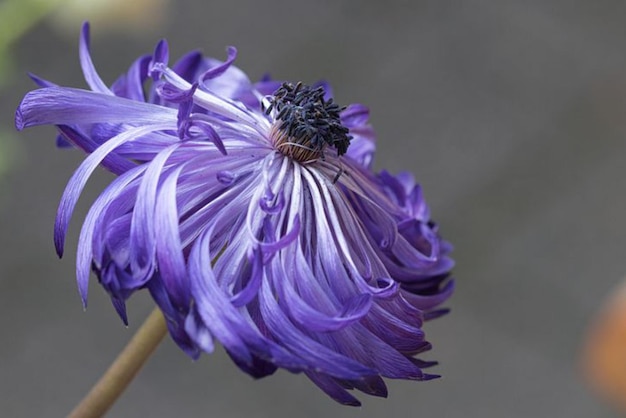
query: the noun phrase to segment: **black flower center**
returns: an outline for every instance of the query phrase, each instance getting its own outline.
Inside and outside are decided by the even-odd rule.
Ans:
[[[301,162],[307,162],[323,157],[324,147],[330,146],[336,149],[337,155],[341,156],[346,153],[351,139],[347,129],[340,121],[340,112],[346,108],[335,104],[332,99],[324,100],[325,90],[321,87],[313,88],[300,82],[296,84],[285,83],[275,91],[265,112],[269,115],[274,109],[276,121],[272,130],[272,139],[276,147],[280,152]]]

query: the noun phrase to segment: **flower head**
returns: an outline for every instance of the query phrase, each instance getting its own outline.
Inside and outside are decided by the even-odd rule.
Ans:
[[[446,311],[437,307],[452,293],[450,246],[441,239],[418,186],[408,172],[395,176],[386,172],[374,173],[371,166],[375,145],[367,110],[363,105],[337,106],[326,83],[311,86],[268,80],[252,83],[242,71],[232,65],[237,51],[230,47],[224,63],[192,51],[170,67],[166,41],[159,42],[153,55],[141,56],[110,88],[100,79],[93,65],[88,48],[88,25],[84,26],[80,40],[80,62],[91,91],[62,87],[35,77],[41,88],[27,93],[16,112],[17,129],[44,124],[56,125],[60,133],[59,144],[83,149],[88,155],[71,178],[61,199],[55,227],[55,245],[60,256],[71,214],[89,176],[99,165],[118,175],[94,202],[80,232],[77,259],[78,288],[86,305],[89,274],[92,270],[126,323],[125,301],[137,290],[147,289],[165,315],[172,338],[192,357],[212,350],[217,339],[240,368],[256,378],[273,373],[278,367],[305,374],[336,401],[354,406],[360,403],[346,389],[357,389],[371,395],[387,396],[382,377],[421,380],[436,377],[421,370],[433,364],[413,357],[431,348],[422,329],[423,322]]]

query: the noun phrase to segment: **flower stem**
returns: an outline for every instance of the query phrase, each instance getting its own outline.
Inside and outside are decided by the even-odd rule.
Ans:
[[[163,315],[159,309],[155,308],[113,363],[96,384],[68,416],[68,418],[94,418],[103,416],[123,392],[167,333],[167,329]]]

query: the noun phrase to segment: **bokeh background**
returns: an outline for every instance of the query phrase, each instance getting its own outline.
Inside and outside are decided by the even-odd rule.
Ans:
[[[92,49],[96,65],[105,81],[112,82],[136,56],[150,51],[161,36],[169,39],[173,58],[195,48],[223,59],[227,44],[239,47],[238,65],[255,79],[270,71],[275,78],[313,82],[321,78],[331,81],[339,103],[359,102],[369,105],[378,137],[377,168],[414,171],[446,238],[455,245],[457,292],[448,304],[453,313],[426,326],[434,348],[425,358],[441,361],[435,370],[444,377],[428,383],[391,381],[388,400],[360,396],[364,407],[356,409],[336,405],[303,376],[283,372],[255,382],[233,365],[222,350],[194,363],[167,339],[109,415],[124,417],[319,417],[610,417],[619,415],[590,391],[581,373],[580,353],[586,331],[606,297],[626,273],[626,44],[626,2],[609,0],[377,1],[158,1],[142,0],[138,8],[111,3],[115,13],[93,7],[76,8],[61,4],[52,18],[40,19],[4,50],[0,97],[0,415],[8,417],[62,417],[78,402],[146,317],[153,304],[146,295],[139,295],[129,302],[130,327],[124,328],[102,290],[92,281],[89,309],[84,313],[74,283],[74,250],[80,225],[90,203],[111,177],[102,171],[89,184],[73,221],[65,259],[58,261],[53,250],[52,228],[56,207],[66,181],[83,157],[77,151],[56,149],[51,127],[14,133],[12,115],[21,97],[34,86],[26,76],[27,70],[63,85],[84,87],[76,50],[81,19],[93,20]]]

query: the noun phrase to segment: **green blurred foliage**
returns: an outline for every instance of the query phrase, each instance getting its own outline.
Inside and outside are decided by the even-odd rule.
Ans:
[[[16,72],[16,68],[11,51],[12,45],[52,11],[56,9],[65,0],[2,0],[0,4],[0,97],[4,96],[1,92],[10,81]],[[0,178],[10,169],[18,151],[15,146],[16,142],[10,127],[0,126]]]
[[[8,81],[14,69],[11,57],[11,45],[43,18],[60,5],[65,0],[5,0],[0,3],[0,88]]]

